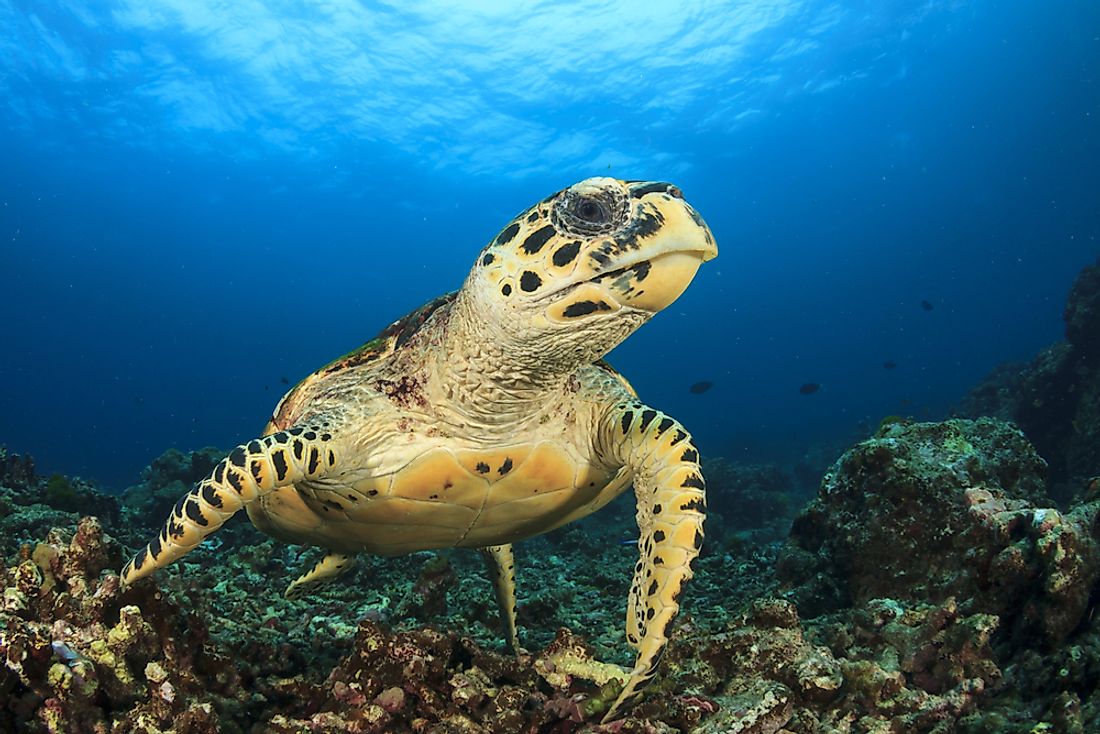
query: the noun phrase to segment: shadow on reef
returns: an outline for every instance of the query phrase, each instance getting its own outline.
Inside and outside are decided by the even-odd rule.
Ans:
[[[1079,277],[1066,310],[1068,343],[1048,349],[1030,367],[1004,370],[966,399],[962,418],[936,423],[884,422],[876,435],[847,449],[825,473],[815,498],[798,511],[806,471],[704,460],[711,506],[707,540],[660,671],[641,703],[619,722],[597,724],[616,692],[615,664],[628,662],[623,626],[636,534],[629,496],[590,518],[518,545],[518,616],[526,652],[518,658],[504,654],[491,585],[473,553],[422,553],[394,559],[364,558],[347,581],[302,600],[284,600],[282,590],[318,553],[279,544],[236,520],[172,567],[123,591],[116,571],[180,493],[221,455],[213,449],[161,455],[123,497],[105,495],[77,478],[37,476],[31,458],[0,451],[0,733],[131,734],[291,733],[464,734],[663,734],[674,732],[765,734],[980,732],[1081,734],[1100,730],[1100,483],[1096,452],[1100,447],[1100,266]]]

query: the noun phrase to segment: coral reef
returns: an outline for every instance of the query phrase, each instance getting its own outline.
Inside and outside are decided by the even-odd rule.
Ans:
[[[1012,721],[1056,720],[1068,696],[1095,693],[1100,660],[1094,653],[1097,631],[1093,623],[1100,564],[1100,487],[1092,487],[1070,511],[1058,511],[1044,495],[1044,463],[1016,427],[994,419],[911,424],[891,422],[878,435],[851,448],[825,476],[819,496],[799,515],[777,567],[784,597],[793,601],[837,657],[859,665],[842,665],[847,686],[873,685],[908,688],[920,700],[936,695],[933,719],[889,718],[896,731],[953,731],[965,721],[969,730],[981,731],[994,720],[998,731],[1031,731],[1013,728]],[[1098,724],[1099,693],[1083,708],[1078,697],[1073,721],[1048,730],[1070,732],[1087,720]],[[1069,658],[1076,662],[1059,669],[1057,661]]]
[[[517,545],[518,615],[523,652],[506,654],[490,582],[476,554],[459,552],[362,559],[347,578],[302,600],[283,599],[285,587],[318,553],[283,545],[236,519],[177,564],[124,590],[116,570],[175,500],[222,455],[215,450],[165,452],[122,497],[103,494],[79,478],[37,475],[32,458],[0,451],[0,732],[88,734],[328,733],[443,734],[709,734],[1075,733],[1100,730],[1100,481],[1083,472],[1093,459],[1081,446],[1100,410],[1093,403],[1098,269],[1083,275],[1067,307],[1067,343],[1046,351],[1032,367],[972,393],[968,404],[1024,426],[993,418],[922,423],[893,418],[830,465],[813,500],[798,513],[793,477],[781,468],[706,460],[711,510],[707,541],[659,671],[643,700],[619,721],[600,724],[631,660],[623,629],[637,534],[629,493],[597,515]],[[1047,475],[1054,476],[1063,504],[1053,502]],[[818,456],[795,474],[805,484]]]

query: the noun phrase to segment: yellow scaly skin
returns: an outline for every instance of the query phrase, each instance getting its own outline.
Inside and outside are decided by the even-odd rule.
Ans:
[[[702,537],[704,487],[697,453],[686,430],[671,418],[638,402],[630,384],[599,359],[685,290],[701,263],[718,254],[711,232],[673,185],[599,178],[585,180],[548,198],[517,216],[483,249],[460,291],[435,301],[391,326],[376,340],[317,371],[289,392],[275,409],[264,435],[238,447],[177,504],[159,535],[122,570],[128,585],[183,556],[243,506],[256,527],[284,541],[321,546],[329,553],[286,591],[295,599],[345,571],[359,552],[392,555],[444,547],[480,548],[488,563],[510,643],[517,650],[512,543],[593,513],[633,484],[636,496],[640,554],[629,599],[626,636],[639,653],[624,688],[604,720],[618,716],[654,674]]]

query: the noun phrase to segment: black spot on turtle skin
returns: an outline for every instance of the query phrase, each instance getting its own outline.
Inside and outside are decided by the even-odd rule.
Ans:
[[[555,228],[551,225],[547,225],[531,233],[525,240],[521,248],[528,254],[531,255],[538,253],[545,245],[556,233]]]
[[[681,512],[691,510],[703,513],[706,509],[705,502],[699,498],[694,498],[683,504],[679,508]]]
[[[655,566],[663,565],[664,561],[662,557],[656,555],[652,560],[652,565]]]
[[[691,474],[682,482],[681,487],[686,488],[690,487],[700,489],[705,489],[705,485],[701,477],[694,473]]]
[[[258,453],[262,451],[263,447],[258,440],[251,440],[247,446],[249,452],[253,454]]]
[[[335,465],[336,460],[334,452],[330,449],[327,453],[328,465],[331,467]]]
[[[656,611],[654,607],[649,607],[646,612],[646,620],[652,620],[655,615]]]
[[[581,243],[578,241],[573,241],[558,248],[553,254],[552,261],[555,266],[562,267],[573,261],[579,253]]]
[[[495,241],[497,245],[504,245],[511,241],[516,235],[520,229],[520,225],[514,222],[499,233]]]
[[[292,448],[295,460],[301,461],[303,457],[304,449],[304,445],[301,441],[297,439],[293,441]]]
[[[148,551],[152,558],[155,559],[162,554],[162,546],[160,538],[158,537],[148,544]]]
[[[669,444],[670,447],[675,446],[687,437],[687,435],[682,429],[677,429],[673,439]]]
[[[625,411],[622,416],[621,423],[621,429],[623,434],[626,435],[629,431],[632,422],[635,414],[631,411]]]
[[[538,209],[537,208],[532,210],[525,220],[529,223],[532,223],[538,220],[540,216]]]
[[[659,437],[672,426],[674,422],[671,418],[665,417],[659,422],[655,437]]]
[[[215,487],[210,484],[203,484],[201,490],[201,496],[206,503],[216,508],[221,508],[223,503]]]
[[[658,543],[664,541],[666,535],[662,530],[658,530],[654,532],[652,537],[653,541]]]
[[[641,418],[641,422],[639,426],[639,431],[644,432],[656,417],[658,413],[652,409],[647,409],[642,412]]]
[[[331,433],[326,432],[322,434],[321,433],[320,440],[322,441],[326,441],[324,442],[330,441],[332,437]]]
[[[372,497],[377,495],[379,494],[378,490],[374,489],[370,489],[367,494]]]
[[[651,262],[647,260],[637,264],[631,269],[634,273],[636,281],[639,282],[643,281],[648,275],[651,269]]]
[[[495,259],[493,253],[486,253],[482,260],[482,265],[487,266],[491,264]]]
[[[163,538],[162,543],[167,541],[168,537],[175,538],[183,537],[184,529],[183,525],[173,520],[170,521],[162,532]]]
[[[484,462],[478,462],[475,467],[477,472],[483,474],[487,473],[491,470],[488,464]]]
[[[275,434],[271,437],[276,443],[281,444],[285,444],[289,439],[285,432],[280,432]]]
[[[694,548],[697,550],[701,549],[704,541],[703,533],[696,529],[694,540]]]
[[[531,271],[524,271],[521,277],[520,286],[523,291],[530,293],[538,289],[542,284],[541,278],[535,273]]]
[[[668,647],[662,646],[656,653],[650,666],[649,671],[646,675],[647,677],[653,675],[656,669],[659,665],[664,653]]]
[[[311,447],[307,473],[312,474],[316,473],[319,467],[320,461],[320,455],[318,449],[315,447]]]
[[[276,473],[276,478],[277,482],[281,482],[286,478],[288,471],[288,464],[284,450],[278,450],[273,452],[271,456],[273,465]]]
[[[512,291],[512,287],[508,284],[503,284],[501,291],[502,295],[506,296],[506,297],[510,295]]]
[[[509,457],[505,459],[505,460],[498,471],[498,473],[502,476],[510,472],[513,467],[513,460]]]
[[[681,461],[686,462],[697,463],[699,458],[697,450],[692,447],[688,447],[684,452],[681,457]]]
[[[316,440],[317,436],[314,431],[310,430],[305,432],[302,437],[308,441],[312,441]]]
[[[304,429],[300,427],[294,427],[287,430],[287,433],[292,436],[299,436],[303,433]]]
[[[657,209],[645,212],[640,215],[633,229],[636,237],[640,239],[646,238],[656,233],[664,222],[664,217]]]
[[[147,547],[142,549],[132,560],[130,563],[130,567],[134,570],[139,570],[144,564],[147,559],[149,551]]]
[[[251,461],[250,470],[253,477],[257,482],[261,479],[263,472],[263,461],[258,459]]]
[[[653,514],[656,515],[660,514],[663,510],[663,506],[659,503],[654,505],[653,510]]]
[[[220,462],[215,468],[213,476],[215,482],[219,484],[223,483],[224,479],[225,471],[225,462]]]
[[[576,302],[571,304],[563,311],[563,315],[568,318],[574,318],[590,314],[599,311],[606,311],[611,309],[610,305],[602,301],[590,301],[589,300]]]
[[[243,483],[239,474],[232,470],[228,470],[226,478],[229,485],[239,494],[243,491]]]
[[[245,468],[245,452],[244,448],[239,446],[231,452],[228,458],[231,463],[241,468]]]
[[[651,596],[657,591],[658,587],[658,582],[654,579],[647,591],[647,596]]]
[[[203,514],[200,507],[194,502],[187,502],[184,507],[187,517],[197,524],[204,527],[209,525],[209,521]]]

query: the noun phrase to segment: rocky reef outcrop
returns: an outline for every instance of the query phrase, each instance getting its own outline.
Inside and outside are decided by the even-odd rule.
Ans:
[[[906,719],[890,718],[897,731],[984,731],[989,721],[999,721],[996,731],[1014,731],[1012,720],[1054,720],[1066,701],[1072,701],[1077,723],[1048,731],[1083,731],[1085,719],[1100,725],[1100,694],[1095,687],[1100,660],[1091,653],[1099,631],[1094,619],[1100,573],[1100,487],[1084,487],[1078,503],[1064,512],[1045,496],[1045,463],[1015,425],[992,419],[921,423],[894,422],[845,453],[824,477],[819,495],[799,514],[777,566],[784,597],[790,599],[837,655],[858,659],[860,649],[868,655],[858,666],[843,668],[867,685],[865,674],[885,686],[900,686],[919,696],[945,697],[938,725],[910,729]],[[1082,654],[1089,662],[1060,669],[1059,660]],[[1082,693],[1087,697],[1089,714],[1082,713]]]
[[[1100,261],[1081,272],[1073,284],[1063,313],[1066,339],[1045,349],[1028,364],[1000,365],[966,396],[955,413],[963,417],[993,416],[1012,421],[1020,427],[1049,465],[1050,492],[1064,506],[1072,500],[1074,492],[1093,477],[1100,476],[1100,265]]]

